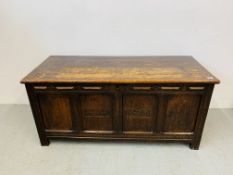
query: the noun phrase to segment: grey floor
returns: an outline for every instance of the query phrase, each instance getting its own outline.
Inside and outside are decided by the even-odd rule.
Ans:
[[[200,149],[200,151],[190,150],[188,146],[184,144],[174,143],[165,144],[159,143],[151,143],[149,144],[143,143],[96,142],[52,141],[49,147],[41,147],[38,138],[30,109],[28,105],[0,105],[0,175],[34,175],[38,174],[42,175],[69,175],[73,174],[80,175],[138,175],[161,175],[165,174],[206,175],[233,175],[233,110],[229,109],[213,109],[209,111]]]

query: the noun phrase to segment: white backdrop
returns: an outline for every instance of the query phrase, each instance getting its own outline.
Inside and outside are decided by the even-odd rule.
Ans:
[[[67,0],[41,0],[37,1],[29,0],[0,0],[0,101],[1,104],[23,104],[28,102],[24,86],[19,84],[20,79],[47,57],[52,54],[73,55],[192,55],[221,80],[221,84],[216,87],[211,105],[211,107],[219,107],[226,108],[233,107],[233,14],[233,0]]]

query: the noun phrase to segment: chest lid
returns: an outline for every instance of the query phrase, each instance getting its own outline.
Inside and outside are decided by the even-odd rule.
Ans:
[[[50,56],[22,80],[21,83],[219,83],[219,80],[209,72],[192,57],[190,56],[120,56]]]

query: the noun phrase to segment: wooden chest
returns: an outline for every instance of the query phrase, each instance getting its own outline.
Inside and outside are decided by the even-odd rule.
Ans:
[[[21,81],[25,84],[39,136],[42,145],[49,145],[49,141],[56,138],[79,139],[139,140],[150,141],[180,141],[189,143],[192,149],[198,149],[214,86],[214,85],[220,82],[193,58],[189,56],[166,56],[144,57],[102,57],[68,56],[51,56]]]

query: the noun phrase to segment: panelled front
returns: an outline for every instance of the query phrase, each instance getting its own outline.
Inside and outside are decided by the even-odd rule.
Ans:
[[[89,87],[85,89],[75,88],[75,85],[70,88],[55,88],[52,86],[44,89],[34,90],[37,95],[41,113],[45,126],[46,131],[53,132],[53,131],[66,132],[93,134],[97,133],[102,134],[111,133],[123,135],[127,134],[136,133],[140,134],[175,133],[182,134],[195,132],[194,130],[202,98],[205,93],[205,87],[194,87],[190,88],[181,86],[177,88],[171,87],[163,87],[159,88],[159,85],[146,87],[132,88],[133,86],[122,85],[118,87],[113,86],[97,88]]]
[[[44,91],[43,92],[39,91],[41,92],[37,95],[41,113],[45,126],[46,131],[51,132],[68,132],[90,132],[92,133],[100,131],[105,132],[113,131],[113,124],[114,104],[113,95],[109,93],[104,94],[100,94],[91,92],[91,93],[86,92],[81,94],[78,93],[59,91],[63,94],[60,94],[56,91],[52,91],[48,92]]]

